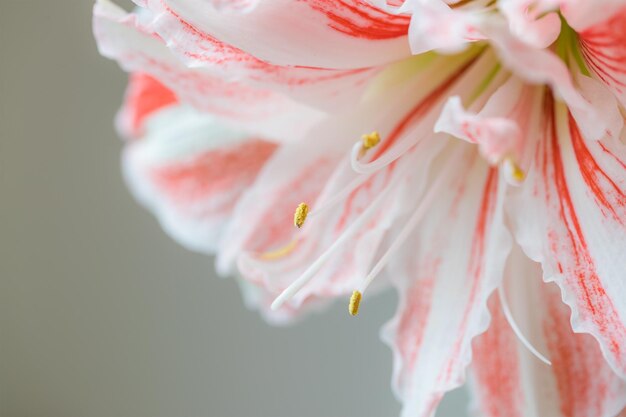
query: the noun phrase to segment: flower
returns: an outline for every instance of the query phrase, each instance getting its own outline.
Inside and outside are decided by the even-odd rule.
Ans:
[[[129,14],[107,1],[99,1],[94,8],[94,30],[101,54],[118,61],[132,76],[117,126],[128,140],[122,161],[130,187],[141,202],[155,212],[167,232],[191,250],[216,254],[218,272],[237,275],[248,304],[273,322],[285,322],[338,297],[349,299],[349,313],[356,315],[371,293],[392,285],[400,294],[397,315],[384,327],[383,338],[394,350],[393,390],[403,403],[402,416],[432,416],[444,393],[464,383],[467,366],[476,406],[484,416],[616,416],[626,408],[626,158],[623,134],[626,73],[626,2],[619,0],[459,0],[300,0],[137,0],[138,10]]]

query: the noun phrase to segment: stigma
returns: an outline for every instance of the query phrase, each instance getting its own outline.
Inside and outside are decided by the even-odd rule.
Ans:
[[[356,290],[355,291],[354,290],[350,299],[348,310],[350,315],[355,316],[358,314],[360,302],[362,297],[361,291]]]
[[[300,203],[296,209],[294,215],[294,225],[300,229],[303,225],[307,217],[309,210],[309,206],[305,203]]]

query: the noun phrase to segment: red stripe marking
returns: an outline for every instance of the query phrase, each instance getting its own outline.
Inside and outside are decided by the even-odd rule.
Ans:
[[[544,180],[547,184],[554,183],[559,205],[558,213],[566,230],[574,266],[565,272],[565,285],[570,288],[577,288],[581,291],[576,291],[578,308],[582,321],[591,321],[606,343],[608,350],[617,358],[624,358],[623,346],[626,345],[626,328],[620,318],[610,298],[606,293],[588,249],[585,237],[577,216],[567,183],[556,130],[553,101],[550,96],[546,102],[548,116],[545,122],[546,138],[545,142],[546,156],[552,157],[553,176],[548,171],[544,171]],[[548,232],[552,252],[556,259],[562,259],[561,248],[557,232],[553,230]],[[551,197],[546,189],[546,197],[549,205]],[[624,367],[624,362],[618,365]]]
[[[475,57],[460,68],[446,80],[439,85],[427,96],[407,113],[380,144],[376,148],[370,161],[375,161],[395,143],[409,126],[418,119],[426,114],[432,107],[437,100],[463,75],[470,65],[474,63]]]
[[[337,31],[353,37],[372,40],[379,40],[397,38],[407,35],[410,21],[410,17],[403,15],[394,15],[377,8],[363,0],[298,0],[305,3],[311,8],[325,15],[329,21],[328,26]]]
[[[620,95],[624,92],[623,88],[626,84],[623,77],[626,73],[626,7],[618,12],[611,18],[580,33],[580,38],[581,50],[593,72],[606,84],[614,88]]]
[[[194,155],[186,160],[178,161],[171,164],[153,168],[150,172],[151,178],[155,184],[173,203],[182,208],[191,207],[197,202],[207,202],[219,194],[227,195],[244,185],[251,183],[267,160],[273,153],[277,146],[271,143],[260,140],[255,140],[223,149],[215,149]],[[226,207],[222,207],[214,211],[225,211],[231,209],[235,201],[230,201]]]
[[[162,0],[161,6],[165,12],[177,20],[184,32],[189,35],[198,38],[198,42],[194,42],[194,46],[203,52],[193,52],[182,46],[182,52],[187,56],[196,60],[208,62],[213,64],[224,65],[231,63],[242,64],[253,72],[247,75],[248,80],[262,81],[266,78],[261,77],[261,73],[274,77],[274,81],[279,82],[284,85],[304,85],[333,80],[340,79],[372,70],[371,68],[361,68],[346,70],[338,70],[306,66],[286,66],[274,65],[262,60],[231,45],[227,44],[200,30],[182,17]],[[300,72],[294,73],[293,69],[310,70],[304,73]],[[170,38],[169,42],[174,42],[176,38]]]
[[[400,355],[402,359],[402,373],[406,375],[411,373],[417,361],[420,348],[422,344],[432,302],[432,294],[435,281],[441,261],[440,259],[420,265],[418,270],[420,275],[404,293],[405,301],[405,305],[400,307],[402,312],[396,331],[396,344]],[[397,381],[401,386],[409,381]]]
[[[622,210],[626,207],[626,195],[620,187],[605,173],[589,150],[581,136],[577,125],[572,115],[570,113],[569,120],[570,133],[574,150],[579,166],[581,174],[588,187],[592,192],[596,201],[600,204],[611,214],[615,221],[623,225],[626,220],[626,211]],[[616,208],[623,209],[617,213]]]
[[[517,345],[517,341],[504,315],[498,298],[492,297],[489,302],[492,318],[488,331],[475,339],[473,343],[473,354],[472,363],[477,382],[481,408],[486,417],[522,417],[523,392],[520,385],[521,375]]]
[[[485,252],[486,236],[491,227],[491,222],[495,206],[497,194],[497,168],[490,167],[485,180],[481,204],[476,221],[467,273],[471,282],[470,291],[461,322],[456,332],[459,336],[456,340],[446,367],[442,375],[445,380],[450,380],[459,363],[460,357],[461,346],[467,334],[467,324],[475,305],[479,292],[484,281],[483,269],[486,261],[485,256]]]
[[[588,335],[572,333],[570,325],[568,309],[562,304],[557,290],[552,290],[544,285],[543,304],[547,307],[543,328],[559,395],[560,409],[564,417],[581,417],[606,415],[605,407],[611,380],[619,378],[608,368],[597,346],[596,342]]]

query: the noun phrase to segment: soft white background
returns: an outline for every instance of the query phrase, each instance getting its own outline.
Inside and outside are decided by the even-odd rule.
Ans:
[[[98,57],[91,32],[90,0],[0,0],[0,416],[5,417],[269,417],[396,416],[400,410],[390,391],[391,353],[378,339],[379,327],[393,314],[396,299],[392,294],[368,300],[357,320],[347,316],[345,302],[292,328],[272,328],[243,307],[235,282],[214,277],[211,259],[187,252],[165,236],[151,216],[135,204],[125,188],[119,170],[120,142],[113,131],[112,119],[122,96],[126,76],[112,63]],[[460,417],[466,396],[458,391],[440,408],[439,417]]]

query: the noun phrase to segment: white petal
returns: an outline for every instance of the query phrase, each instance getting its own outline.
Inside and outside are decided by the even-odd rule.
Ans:
[[[550,51],[530,47],[509,34],[507,29],[503,27],[502,23],[493,18],[483,28],[490,36],[492,43],[496,48],[504,64],[522,78],[531,83],[550,85],[558,97],[564,100],[571,109],[584,129],[585,136],[589,139],[600,139],[608,135],[614,137],[620,134],[616,131],[615,118],[617,111],[614,100],[609,95],[600,93],[596,89],[592,93],[589,89],[590,85],[581,75],[577,79],[580,85],[576,85],[563,61]]]
[[[105,56],[117,60],[124,70],[131,72],[141,72],[149,74],[174,91],[179,99],[199,109],[216,115],[237,127],[273,140],[282,141],[296,140],[303,137],[309,127],[319,122],[325,116],[320,112],[295,102],[278,93],[256,87],[237,81],[227,81],[203,69],[186,67],[171,53],[160,38],[146,28],[136,15],[129,15],[109,2],[101,1],[94,6],[94,31],[100,52]]]
[[[516,238],[528,256],[542,264],[545,280],[554,281],[561,287],[564,301],[572,308],[572,324],[575,331],[589,333],[597,339],[608,362],[619,375],[626,378],[626,286],[623,279],[626,263],[626,153],[617,139],[606,139],[602,141],[588,141],[583,138],[572,116],[568,114],[564,105],[547,103],[545,119],[531,171],[524,185],[512,196],[509,208]]]
[[[217,39],[249,53],[262,60],[279,65],[351,69],[375,66],[395,61],[410,56],[406,35],[408,31],[409,17],[390,14],[364,0],[261,0],[250,13],[217,13],[202,0],[147,0],[146,5],[153,10],[174,15],[181,21],[180,32],[171,36],[176,43],[184,40],[187,31],[184,27],[192,28],[202,34]],[[162,18],[169,19],[165,14]]]
[[[189,107],[175,105],[158,111],[150,115],[144,126],[144,135],[128,143],[123,153],[123,168],[129,187],[140,202],[155,214],[168,234],[189,249],[206,253],[215,252],[223,231],[241,194],[254,180],[258,172],[276,148],[275,144],[252,138],[243,133],[231,130],[216,122],[214,118],[197,112]]]
[[[624,26],[626,19],[626,7],[607,20],[587,28],[579,34],[579,40],[581,52],[591,73],[611,90],[624,107],[626,104],[626,67],[623,62],[626,58],[626,33]]]
[[[409,31],[409,39],[412,53],[418,54],[428,51],[434,50],[446,53],[455,53],[464,49],[468,43],[485,38],[479,31],[480,22],[479,11],[452,9],[443,0],[408,0],[402,7],[402,11],[409,11],[412,15]]]
[[[503,224],[502,203],[504,184],[495,169],[491,169],[473,152],[468,152],[466,162],[445,168],[458,170],[454,181],[441,189],[426,222],[418,229],[413,240],[406,247],[406,254],[389,273],[396,278],[401,301],[396,316],[384,329],[383,338],[394,348],[394,390],[404,404],[402,415],[415,417],[432,416],[444,393],[463,384],[465,369],[471,359],[471,340],[487,328],[489,321],[486,302],[490,294],[500,283],[506,258],[510,248],[510,237]]]
[[[517,249],[513,253],[506,270],[506,298],[516,322],[535,347],[550,358],[552,365],[548,366],[532,356],[516,337],[505,317],[500,300],[494,296],[490,301],[492,320],[488,331],[475,340],[472,367],[473,392],[480,409],[479,415],[486,417],[589,417],[615,417],[626,405],[626,382],[620,379],[606,363],[596,342],[588,335],[574,333],[569,324],[569,309],[562,303],[558,287],[541,282],[541,269],[539,265],[529,260]]]

